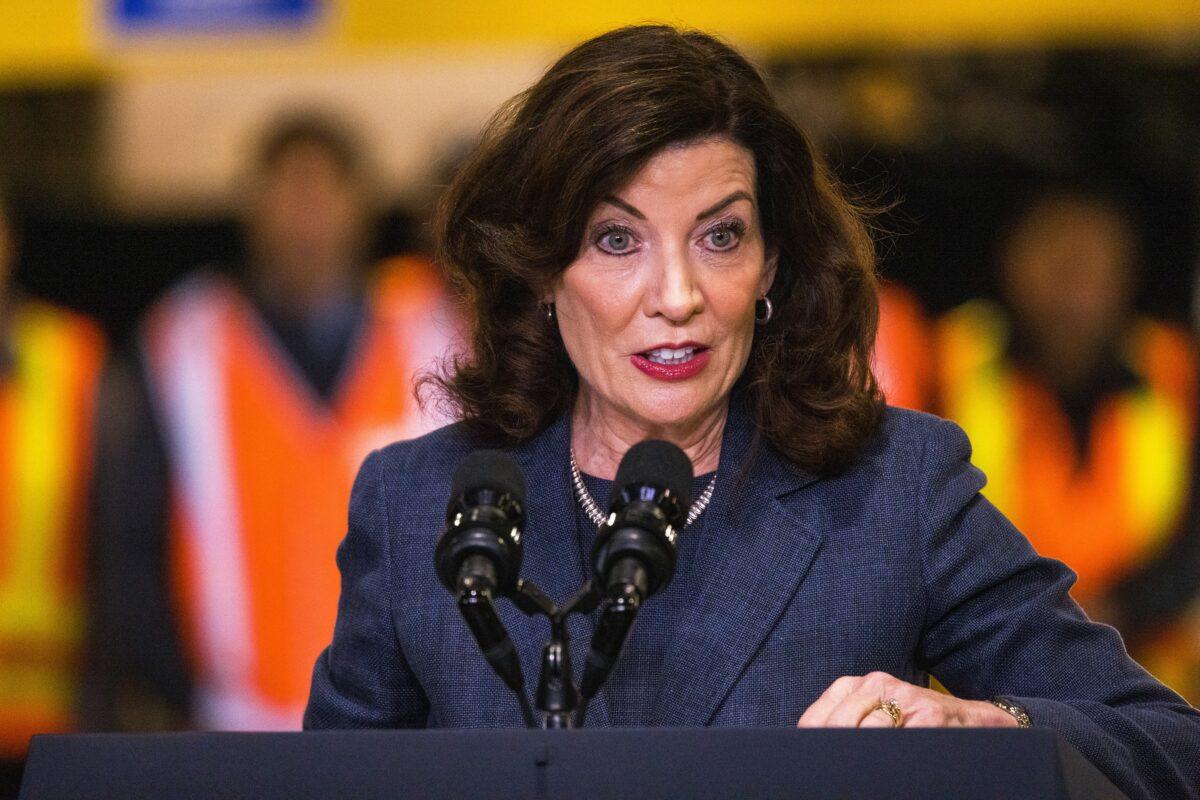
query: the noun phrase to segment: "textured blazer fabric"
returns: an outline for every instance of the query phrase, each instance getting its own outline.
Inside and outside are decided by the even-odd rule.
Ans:
[[[986,478],[969,463],[969,442],[958,426],[929,415],[893,409],[854,468],[834,478],[819,478],[796,467],[759,441],[748,413],[735,401],[726,428],[713,498],[694,541],[691,560],[663,594],[649,600],[640,613],[626,651],[656,640],[667,654],[642,695],[652,699],[643,711],[647,724],[669,726],[791,726],[837,677],[882,671],[923,686],[933,674],[957,697],[984,699],[1004,695],[1026,706],[1035,725],[1055,728],[1132,798],[1200,798],[1200,714],[1131,661],[1114,629],[1089,621],[1067,594],[1075,577],[1062,563],[1038,557],[1024,536],[979,493]],[[459,425],[374,452],[362,466],[350,502],[349,531],[337,554],[343,587],[332,642],[315,664],[306,728],[520,727],[518,702],[488,667],[432,566],[454,469],[477,446]],[[562,603],[585,579],[575,523],[576,509],[569,471],[569,423],[565,418],[511,452],[526,473],[528,496],[522,574]],[[497,604],[522,658],[531,696],[548,627],[501,600]],[[588,709],[588,726],[612,725],[614,710],[603,690]],[[572,642],[574,663],[583,664],[591,621],[579,619]],[[656,605],[681,609],[665,622]]]

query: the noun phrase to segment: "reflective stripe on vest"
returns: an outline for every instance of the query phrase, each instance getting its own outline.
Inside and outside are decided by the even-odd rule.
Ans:
[[[441,422],[422,414],[412,396],[412,374],[446,351],[453,338],[445,303],[427,266],[410,261],[388,270],[376,285],[364,325],[331,404],[320,401],[243,297],[230,284],[214,279],[191,281],[156,309],[148,324],[146,354],[165,424],[174,482],[174,567],[185,631],[197,671],[197,718],[204,727],[224,729],[294,729],[300,726],[315,658],[331,638],[339,590],[334,551],[345,533],[347,504],[354,475],[367,452],[396,440],[425,432]]]
[[[75,698],[75,671],[82,624],[79,582],[83,544],[81,522],[92,434],[95,395],[104,348],[98,330],[78,317],[40,304],[28,304],[17,308],[11,326],[12,372],[0,378],[0,755],[20,756],[34,733],[69,730]]]
[[[1172,338],[1160,324],[1140,321],[1130,339],[1129,364],[1147,383],[1101,401],[1093,418],[1087,464],[1078,464],[1069,422],[1051,394],[1004,359],[1009,330],[998,308],[978,300],[953,311],[939,325],[941,387],[945,414],[963,427],[972,441],[973,462],[989,479],[983,492],[1032,542],[1041,554],[1064,561],[1080,575],[1073,595],[1085,605],[1159,550],[1181,514],[1189,478],[1191,414],[1181,403],[1183,387],[1158,384],[1147,365],[1155,362],[1160,373],[1194,376],[1194,366],[1187,348],[1163,354]]]

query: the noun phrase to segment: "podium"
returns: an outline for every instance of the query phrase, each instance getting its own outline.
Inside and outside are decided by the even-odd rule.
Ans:
[[[939,800],[1025,800],[1125,800],[1125,796],[1055,732],[1041,729],[901,730],[687,729],[585,729],[561,731],[511,730],[451,730],[278,733],[188,733],[157,735],[46,735],[33,738],[20,800],[87,800],[103,798],[189,798],[193,800],[352,798],[356,800],[470,798],[694,798],[803,798],[807,800]]]

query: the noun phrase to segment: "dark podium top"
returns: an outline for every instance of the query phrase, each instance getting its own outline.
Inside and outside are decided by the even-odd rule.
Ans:
[[[1055,732],[1043,729],[915,730],[644,729],[587,729],[568,731],[484,730],[375,731],[256,734],[243,733],[37,736],[31,748],[20,800],[115,798],[288,798],[429,798],[708,798],[903,799],[1005,800],[1009,798],[1120,800],[1125,797]]]
[[[423,798],[659,798],[822,798],[956,800],[1026,798],[1107,800],[1125,797],[1057,734],[1048,729],[906,730],[837,730],[608,728],[589,730],[376,730],[361,732],[279,733],[189,733],[158,735],[35,735],[20,797],[24,800],[136,798],[245,798],[303,800],[307,798]]]

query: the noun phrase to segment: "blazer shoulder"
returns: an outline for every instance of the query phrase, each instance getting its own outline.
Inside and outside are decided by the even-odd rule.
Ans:
[[[915,478],[923,465],[947,461],[969,461],[971,453],[969,440],[961,428],[953,422],[928,413],[888,406],[882,423],[868,444],[860,462],[860,468],[896,476],[902,469]]]
[[[400,478],[408,484],[440,483],[442,477],[447,485],[453,472],[463,458],[483,445],[474,438],[464,423],[456,422],[434,430],[419,437],[395,442],[377,450],[371,456],[378,459],[379,471],[385,482]]]

